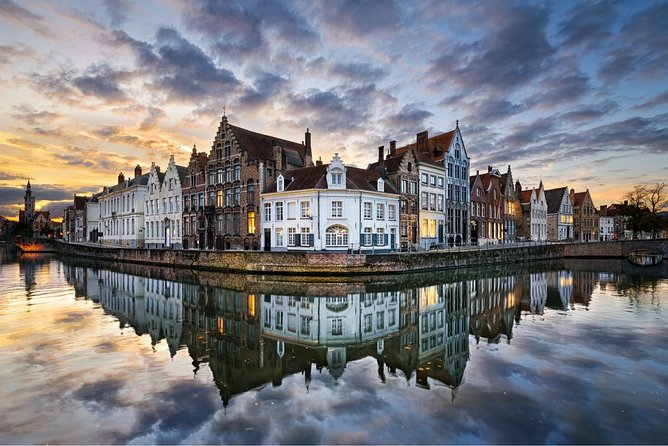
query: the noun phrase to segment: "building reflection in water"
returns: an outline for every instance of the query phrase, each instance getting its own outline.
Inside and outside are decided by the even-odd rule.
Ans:
[[[279,387],[286,376],[302,374],[307,392],[314,373],[328,373],[336,382],[344,376],[348,363],[372,356],[377,363],[378,380],[385,382],[388,375],[402,378],[420,388],[431,389],[435,384],[451,387],[453,400],[462,381],[469,356],[469,334],[477,344],[482,340],[492,343],[512,341],[514,324],[527,314],[542,315],[546,308],[567,309],[575,302],[588,306],[597,276],[592,273],[574,273],[564,270],[511,274],[479,275],[483,277],[425,286],[421,285],[393,291],[371,291],[364,287],[333,286],[316,295],[302,296],[248,291],[242,286],[235,290],[164,277],[149,271],[145,276],[89,267],[72,266],[65,264],[65,276],[74,287],[77,298],[84,296],[99,303],[106,312],[118,318],[121,328],[131,326],[138,335],[149,334],[153,344],[165,340],[173,357],[180,348],[187,347],[196,374],[204,364],[210,368],[224,404],[228,403],[233,396],[269,383]]]

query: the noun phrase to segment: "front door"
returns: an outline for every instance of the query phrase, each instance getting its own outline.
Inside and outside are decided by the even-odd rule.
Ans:
[[[271,251],[271,230],[269,229],[265,229],[264,234],[264,251]]]

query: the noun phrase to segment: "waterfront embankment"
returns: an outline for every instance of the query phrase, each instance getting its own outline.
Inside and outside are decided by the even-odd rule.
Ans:
[[[655,240],[638,240],[586,243],[568,243],[537,245],[501,245],[497,247],[482,249],[462,247],[449,250],[411,253],[369,254],[331,253],[309,251],[305,252],[212,251],[192,250],[139,249],[59,242],[55,243],[55,250],[63,255],[120,262],[225,272],[260,274],[282,274],[346,276],[351,275],[376,275],[412,272],[420,272],[523,262],[534,262],[566,258],[625,258],[630,252],[640,249],[650,249],[668,258],[668,239]]]

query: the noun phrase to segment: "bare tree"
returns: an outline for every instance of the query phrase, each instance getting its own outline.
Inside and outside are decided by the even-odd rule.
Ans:
[[[648,188],[644,185],[635,185],[632,190],[625,195],[625,198],[628,199],[630,205],[639,208],[646,207],[646,203],[648,195]]]
[[[647,192],[646,201],[647,206],[653,215],[655,214],[663,209],[668,206],[668,200],[665,182],[656,182],[655,184],[646,188],[646,194]]]

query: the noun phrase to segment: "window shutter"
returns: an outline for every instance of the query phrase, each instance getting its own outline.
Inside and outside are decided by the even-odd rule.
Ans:
[[[376,233],[372,234],[372,245],[377,246],[378,246],[378,238]]]
[[[314,234],[309,234],[308,236],[309,242],[309,246],[312,247],[314,246]]]

